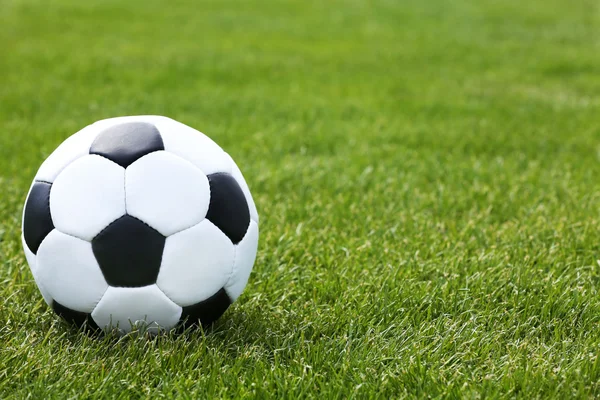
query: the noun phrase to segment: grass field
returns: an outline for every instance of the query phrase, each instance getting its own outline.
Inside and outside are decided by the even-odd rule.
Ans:
[[[600,50],[600,5],[597,1],[517,0],[232,1],[0,0],[0,399],[277,397],[360,398],[421,397],[584,398],[600,396]],[[28,186],[40,163],[67,136],[97,119],[130,114],[163,114],[205,131],[233,156],[248,180],[261,216],[261,238],[258,258],[246,292],[211,331],[159,337],[92,338],[63,324],[42,302],[20,247],[20,215]]]

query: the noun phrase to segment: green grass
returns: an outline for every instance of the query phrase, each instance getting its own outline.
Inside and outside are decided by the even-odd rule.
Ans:
[[[336,398],[460,397],[479,398],[584,398],[600,396],[600,39],[600,6],[597,1],[517,0],[232,1],[0,0],[0,398],[217,398],[221,397]],[[184,336],[92,338],[63,324],[42,302],[20,247],[20,216],[26,192],[39,164],[65,137],[97,119],[130,114],[165,114],[206,132],[235,158],[249,182],[261,216],[261,238],[257,262],[245,293],[210,332],[195,331]]]

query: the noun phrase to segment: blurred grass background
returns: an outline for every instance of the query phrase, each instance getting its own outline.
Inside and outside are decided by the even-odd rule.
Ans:
[[[0,0],[0,315],[0,393],[2,398],[110,398],[321,397],[325,398],[456,397],[588,398],[600,395],[600,299],[600,179],[600,3],[593,1],[440,0],[306,1],[79,1]],[[173,117],[208,134],[233,156],[246,176],[261,215],[261,241],[257,263],[245,293],[210,332],[148,339],[136,337],[93,339],[64,325],[43,305],[19,246],[20,215],[28,186],[42,160],[66,137],[97,119],[130,114],[159,114]]]

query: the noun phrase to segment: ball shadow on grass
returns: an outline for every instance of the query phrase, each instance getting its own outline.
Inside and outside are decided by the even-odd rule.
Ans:
[[[143,337],[149,340],[154,340],[167,337],[177,340],[187,340],[194,339],[198,337],[217,336],[228,331],[228,327],[231,326],[232,310],[227,312],[217,320],[204,324],[199,321],[191,321],[186,320],[179,323],[174,327],[168,330],[159,328],[158,330],[141,324],[133,326],[129,332],[125,332],[117,328],[105,330],[98,327],[90,317],[80,321],[68,320],[57,315],[53,315],[60,327],[66,331],[66,337],[71,341],[76,341],[81,339],[81,334],[100,341],[121,342],[125,340],[136,338],[136,340]]]

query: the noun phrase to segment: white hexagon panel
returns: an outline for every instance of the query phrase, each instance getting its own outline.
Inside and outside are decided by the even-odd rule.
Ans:
[[[167,238],[157,282],[158,287],[170,298],[182,306],[189,306],[204,300],[216,293],[225,286],[231,275],[234,264],[235,252],[234,246],[230,239],[224,234],[211,222],[207,219],[191,228],[173,235]]]
[[[141,325],[149,331],[155,333],[162,329],[169,329],[177,324],[183,310],[168,298],[155,284],[137,288],[118,288],[110,287],[91,313],[94,322],[102,329],[116,329],[123,333],[127,333]]]
[[[50,209],[53,223],[56,228],[62,232],[85,240],[90,241],[107,226],[113,221],[126,213],[125,206],[125,170],[118,165],[98,155],[88,155],[78,159],[66,167],[58,176],[52,186],[50,197]]]
[[[127,214],[146,222],[162,234],[168,236],[198,224],[204,219],[208,210],[210,199],[210,191],[207,177],[202,171],[187,161],[173,154],[163,151],[158,151],[141,158],[128,167],[126,173],[126,198]]]
[[[54,302],[78,312],[91,313],[109,287],[92,252],[91,243],[61,232],[55,229],[45,238],[37,253],[36,265],[38,279],[44,284]]]

